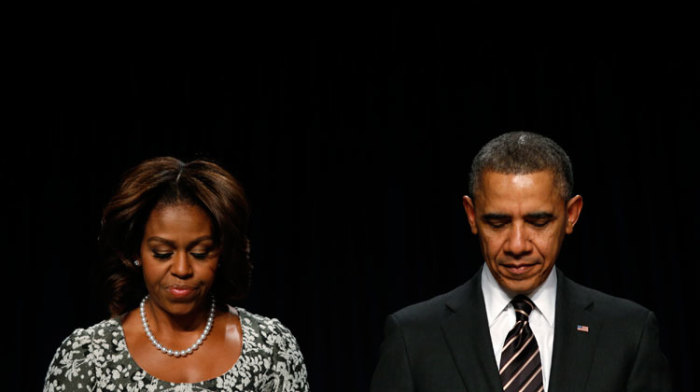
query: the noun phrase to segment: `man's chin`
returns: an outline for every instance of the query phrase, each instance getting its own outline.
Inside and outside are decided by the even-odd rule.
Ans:
[[[506,274],[502,275],[499,283],[505,291],[512,295],[523,294],[528,295],[538,287],[538,283],[537,274],[528,275],[518,274],[512,277]]]

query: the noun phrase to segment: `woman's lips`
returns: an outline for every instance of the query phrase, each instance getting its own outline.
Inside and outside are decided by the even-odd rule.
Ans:
[[[193,287],[185,286],[169,286],[168,291],[173,297],[178,298],[186,298],[192,295],[195,291]]]

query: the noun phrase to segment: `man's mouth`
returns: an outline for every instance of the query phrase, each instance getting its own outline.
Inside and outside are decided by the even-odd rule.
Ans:
[[[505,264],[501,264],[501,267],[506,269],[510,274],[517,276],[526,274],[530,272],[538,263],[507,263]]]

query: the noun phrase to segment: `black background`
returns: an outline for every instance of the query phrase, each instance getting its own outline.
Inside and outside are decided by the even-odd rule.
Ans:
[[[20,283],[14,301],[11,377],[17,390],[40,390],[50,360],[58,345],[74,328],[90,326],[108,315],[95,296],[96,241],[101,211],[124,171],[146,158],[168,154],[186,160],[203,157],[218,161],[245,185],[252,208],[253,290],[244,308],[279,319],[294,332],[305,356],[312,391],[366,391],[380,346],[384,316],[397,309],[454,288],[476,272],[482,262],[476,239],[470,234],[461,204],[471,158],[484,143],[501,132],[523,129],[551,136],[571,154],[577,190],[584,198],[584,211],[557,264],[567,275],[582,284],[641,303],[656,312],[660,322],[663,347],[672,364],[677,389],[693,391],[692,369],[698,364],[687,347],[699,343],[690,326],[696,285],[698,230],[697,150],[698,118],[698,49],[690,33],[647,27],[600,35],[592,25],[583,30],[504,28],[506,23],[477,28],[480,14],[431,10],[358,12],[343,10],[322,16],[300,10],[252,16],[236,14],[228,24],[219,20],[196,25],[182,20],[135,35],[130,23],[76,25],[73,20],[34,25],[17,32],[29,40],[12,44],[10,110],[18,120],[3,138],[8,189],[6,237],[17,256],[8,281]]]

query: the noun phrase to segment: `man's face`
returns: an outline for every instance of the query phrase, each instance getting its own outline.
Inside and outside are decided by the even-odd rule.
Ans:
[[[472,232],[478,235],[483,255],[489,269],[502,288],[511,295],[530,293],[545,281],[553,267],[560,250],[565,235],[571,233],[582,209],[582,198],[578,195],[567,201],[562,199],[559,188],[555,186],[554,175],[551,171],[547,170],[526,174],[506,174],[489,171],[484,173],[474,199],[464,195],[463,202]]]

